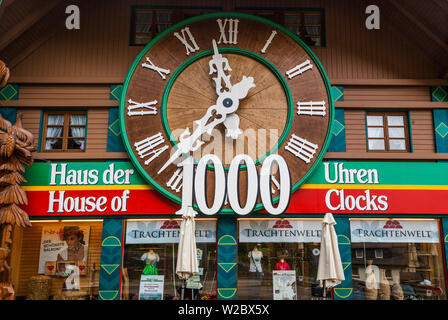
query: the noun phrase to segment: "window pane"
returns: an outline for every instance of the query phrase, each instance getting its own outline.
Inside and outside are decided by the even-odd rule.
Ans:
[[[151,32],[151,26],[153,25],[149,24],[137,24],[136,27],[136,32],[139,33],[147,33]]]
[[[394,127],[396,128],[388,128],[389,137],[392,138],[405,138],[405,135],[404,128]]]
[[[367,116],[367,125],[370,126],[383,126],[383,117],[381,116]]]
[[[50,125],[57,125],[61,126],[64,125],[64,115],[48,115],[48,120],[47,124]]]
[[[368,130],[368,137],[371,138],[383,138],[384,136],[384,130],[383,128],[369,127]]]
[[[392,150],[406,150],[406,145],[405,140],[397,139],[389,140],[389,149]]]
[[[70,125],[86,125],[86,115],[70,115]]]
[[[45,150],[58,150],[62,149],[62,139],[46,139],[45,148]]]
[[[285,15],[284,20],[286,25],[291,24],[300,24],[300,15],[299,15],[287,14],[289,15]]]
[[[304,17],[304,22],[306,25],[311,24],[320,24],[320,14],[305,14]]]
[[[391,126],[404,126],[404,121],[403,116],[387,116],[388,125]]]
[[[171,21],[171,13],[157,13],[157,22],[166,22],[170,23]]]
[[[441,245],[438,238],[440,232],[436,220],[426,220],[428,221],[404,220],[351,220],[350,225],[352,237],[351,249],[352,253],[353,288],[354,300],[446,300],[445,281],[445,272],[443,272],[443,254],[441,257]],[[362,256],[358,253],[359,249],[365,252]],[[432,234],[428,237],[420,236],[423,234]]]
[[[137,12],[136,15],[136,21],[139,22],[146,22],[151,23],[152,21],[152,12]]]
[[[370,139],[368,140],[369,144],[369,150],[385,150],[385,144],[384,140],[380,139]]]
[[[68,139],[67,148],[71,150],[84,150],[85,142],[85,140],[83,139]]]
[[[128,221],[126,228],[126,242],[123,255],[123,270],[127,269],[128,281],[122,283],[122,291],[130,292],[128,297],[123,296],[123,299],[136,300],[143,300],[154,299],[158,294],[164,300],[170,300],[179,299],[183,283],[176,274],[178,247],[181,220],[150,221]],[[196,219],[196,256],[200,273],[186,281],[185,298],[191,300],[216,299],[216,269],[217,265],[216,246],[216,221],[209,221]],[[162,287],[156,288],[145,288],[142,281],[152,277],[158,277]]]

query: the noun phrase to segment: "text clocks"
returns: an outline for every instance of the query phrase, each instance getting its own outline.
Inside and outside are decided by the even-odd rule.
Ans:
[[[251,15],[235,13],[213,13],[185,20],[160,34],[147,45],[135,60],[127,76],[120,105],[120,118],[124,143],[134,165],[146,180],[169,199],[181,203],[184,167],[178,165],[190,155],[198,164],[205,155],[208,162],[200,166],[204,181],[199,184],[205,193],[201,206],[213,207],[216,196],[222,194],[222,190],[215,190],[215,172],[212,160],[222,162],[226,181],[232,180],[229,175],[237,177],[237,183],[232,182],[232,191],[226,190],[222,212],[232,211],[229,196],[243,209],[248,201],[254,202],[254,210],[262,209],[264,204],[258,184],[254,189],[254,169],[260,182],[269,186],[273,203],[278,203],[286,175],[277,169],[279,158],[288,168],[292,192],[296,191],[322,159],[329,143],[334,111],[329,81],[320,63],[308,47],[297,37],[284,28],[264,19]],[[270,178],[261,176],[264,159],[274,154],[269,160]],[[218,183],[216,188],[224,188],[227,183]],[[259,195],[254,200],[252,194],[255,188]],[[239,165],[230,167],[235,157]]]

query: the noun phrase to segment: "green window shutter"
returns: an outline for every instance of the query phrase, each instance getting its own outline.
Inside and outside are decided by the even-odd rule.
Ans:
[[[335,109],[335,116],[332,127],[332,133],[331,131],[332,136],[330,144],[327,152],[346,152],[346,141],[345,128],[344,109]]]
[[[123,144],[120,123],[118,111],[118,108],[110,108],[109,111],[108,137],[107,140],[107,152],[127,152]]]
[[[433,109],[434,131],[435,136],[436,152],[439,153],[448,153],[448,109]]]

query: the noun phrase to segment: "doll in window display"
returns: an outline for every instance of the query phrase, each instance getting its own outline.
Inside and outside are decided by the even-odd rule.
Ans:
[[[150,250],[142,255],[141,258],[142,261],[145,261],[146,266],[144,268],[142,272],[143,275],[158,275],[158,271],[156,266],[160,259],[158,254],[153,251],[155,250],[151,249]]]

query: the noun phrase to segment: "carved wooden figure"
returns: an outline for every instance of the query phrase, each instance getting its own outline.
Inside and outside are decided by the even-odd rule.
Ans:
[[[14,226],[25,227],[31,226],[27,213],[18,206],[27,204],[27,197],[20,184],[26,181],[21,174],[25,171],[25,166],[31,166],[33,162],[32,153],[35,149],[33,144],[34,140],[33,135],[22,127],[22,116],[19,112],[14,126],[0,115],[0,223],[0,233],[1,237],[0,250],[0,300],[10,300],[14,299],[15,295],[12,283],[10,261],[10,256],[12,244],[12,234]],[[0,82],[2,78],[2,74],[0,73]],[[0,72],[2,66],[0,63]]]
[[[8,82],[10,74],[9,68],[6,66],[4,62],[0,60],[0,89],[6,86],[7,82]]]

